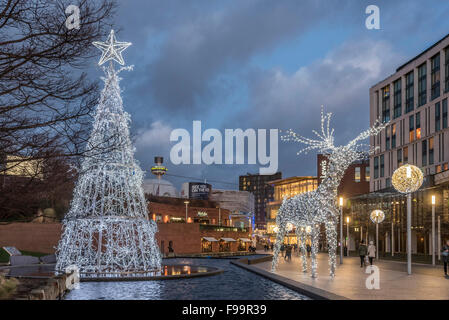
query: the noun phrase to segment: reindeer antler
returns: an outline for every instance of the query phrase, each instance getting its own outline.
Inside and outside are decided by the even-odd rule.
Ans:
[[[291,129],[286,131],[287,135],[281,137],[281,141],[292,141],[301,143],[307,145],[307,147],[297,152],[297,154],[306,153],[311,150],[316,149],[323,151],[335,148],[334,147],[334,136],[333,138],[334,129],[330,129],[330,122],[332,113],[324,113],[324,108],[325,107],[321,106],[321,134],[314,130],[312,132],[320,139],[318,140],[304,137],[298,134]]]
[[[389,122],[385,123],[383,123],[378,120],[376,120],[373,126],[359,134],[358,136],[349,142],[347,146],[350,148],[351,147],[356,146],[358,141],[364,140],[370,137],[371,136],[375,136],[388,126]]]

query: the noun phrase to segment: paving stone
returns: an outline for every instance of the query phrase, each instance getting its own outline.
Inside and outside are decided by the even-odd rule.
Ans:
[[[408,276],[406,263],[401,262],[383,261],[378,261],[373,264],[379,268],[380,278],[380,290],[368,289],[365,284],[369,274],[365,273],[365,268],[360,268],[360,259],[357,257],[345,257],[342,265],[338,264],[339,258],[337,256],[337,263],[336,276],[332,279],[329,275],[328,266],[328,255],[324,253],[318,254],[318,277],[314,279],[310,277],[310,258],[308,258],[309,269],[309,273],[302,273],[302,267],[301,258],[294,253],[292,255],[292,261],[286,261],[280,256],[279,264],[276,274],[280,275],[289,279],[344,297],[351,299],[372,300],[387,299],[396,300],[419,299],[449,300],[449,279],[445,277],[441,266],[413,265],[412,270],[413,274]],[[271,272],[271,261],[250,265],[254,268],[259,268]]]

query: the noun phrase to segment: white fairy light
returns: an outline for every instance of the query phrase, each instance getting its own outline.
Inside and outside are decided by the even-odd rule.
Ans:
[[[286,232],[286,227],[289,222],[296,227],[296,233],[301,242],[303,265],[303,271],[307,272],[307,266],[305,252],[305,239],[310,233],[312,249],[312,277],[316,277],[317,263],[316,256],[321,225],[325,225],[327,242],[329,246],[329,264],[331,277],[335,275],[337,241],[337,233],[336,228],[340,215],[337,206],[337,188],[347,168],[355,161],[366,157],[366,152],[361,151],[367,146],[359,142],[376,135],[388,125],[377,122],[372,127],[360,134],[346,145],[342,146],[334,146],[334,130],[330,128],[331,113],[324,114],[323,107],[321,113],[321,132],[313,131],[318,139],[305,138],[299,135],[292,130],[287,130],[287,135],[280,138],[284,141],[290,141],[302,143],[306,146],[297,154],[306,153],[314,149],[327,154],[328,163],[321,183],[316,190],[300,194],[290,198],[284,198],[276,218],[276,222],[278,229],[272,264],[272,271],[276,271],[280,247]]]
[[[130,115],[124,111],[120,91],[118,73],[125,68],[115,70],[111,61],[109,67],[104,69],[106,76],[103,80],[105,84],[95,114],[92,132],[89,138],[86,155],[82,162],[79,177],[75,187],[70,209],[63,220],[63,233],[56,252],[57,258],[56,270],[63,270],[70,265],[76,265],[81,273],[106,274],[143,272],[159,270],[161,263],[160,251],[155,240],[157,229],[156,223],[148,219],[147,204],[142,187],[143,173],[134,157],[134,151],[129,134]],[[117,43],[112,30],[109,39],[111,48],[104,52],[100,64],[112,59],[122,64],[121,52],[131,43]]]

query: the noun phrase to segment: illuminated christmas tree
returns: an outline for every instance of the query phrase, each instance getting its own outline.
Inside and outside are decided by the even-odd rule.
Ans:
[[[110,60],[109,66],[105,68],[104,87],[96,111],[92,131],[88,141],[86,153],[82,163],[71,206],[63,221],[63,233],[57,249],[57,261],[56,270],[61,271],[71,265],[75,265],[80,269],[80,273],[109,274],[143,272],[159,270],[161,262],[160,252],[155,239],[157,228],[156,223],[148,219],[147,204],[142,187],[143,173],[134,157],[134,150],[129,135],[130,115],[123,110],[118,74],[123,70],[131,70],[133,67],[125,67],[115,70],[112,60],[124,65],[122,53],[131,43],[116,41],[113,29],[106,42],[92,43],[103,51],[99,66]]]

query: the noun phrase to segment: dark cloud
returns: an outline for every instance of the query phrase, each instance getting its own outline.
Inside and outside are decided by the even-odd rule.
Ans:
[[[200,119],[220,123],[223,128],[295,128],[303,134],[308,135],[319,126],[319,108],[323,103],[327,110],[334,112],[333,124],[336,130],[337,142],[344,143],[368,126],[369,87],[393,72],[396,67],[448,33],[449,23],[446,18],[448,5],[438,1],[423,2],[419,1],[375,1],[381,10],[381,31],[365,30],[365,7],[373,1],[281,1],[261,0],[219,2],[215,1],[159,1],[121,0],[116,22],[122,29],[118,39],[135,43],[126,53],[126,61],[137,65],[132,73],[123,75],[124,102],[133,119],[133,131],[136,135],[137,156],[145,169],[150,166],[156,154],[164,155],[171,172],[182,175],[214,178],[218,180],[236,182],[239,174],[258,171],[258,166],[172,166],[168,159],[170,147],[168,136],[169,129],[181,127],[191,130],[191,120]],[[309,51],[329,40],[326,28],[344,34],[344,41],[336,47],[325,47],[328,52],[293,71],[276,67],[251,64],[253,57],[269,54],[320,29],[315,39],[307,38],[304,49]],[[295,156],[300,145],[280,143],[279,165],[285,176],[315,174],[316,159],[314,154]],[[301,57],[290,56],[292,60],[296,59],[301,63]],[[179,184],[181,179],[168,178]],[[151,139],[158,139],[158,143],[152,143]]]

